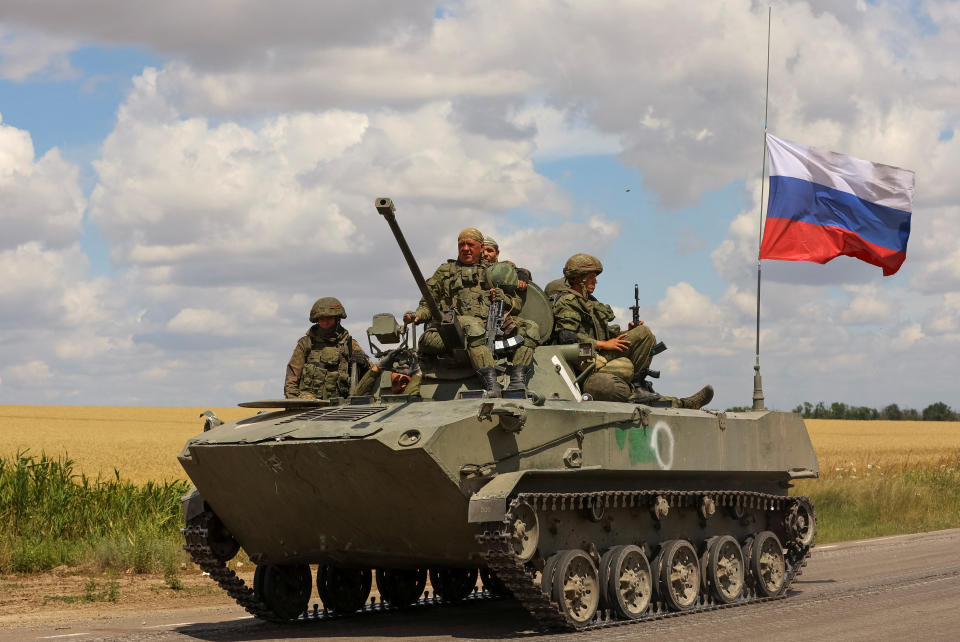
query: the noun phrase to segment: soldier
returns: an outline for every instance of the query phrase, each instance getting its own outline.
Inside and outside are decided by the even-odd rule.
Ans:
[[[649,328],[641,323],[621,334],[619,325],[612,324],[615,315],[611,307],[598,301],[593,295],[598,275],[604,270],[598,258],[585,254],[574,254],[566,263],[563,271],[566,287],[557,290],[558,296],[554,305],[554,336],[556,343],[593,343],[597,351],[595,370],[584,382],[583,390],[598,400],[627,401],[633,394],[631,383],[635,373],[645,373],[652,360],[652,349],[657,341]],[[678,399],[641,391],[640,400],[644,402],[663,402],[675,407],[700,408],[713,398],[713,388],[708,385],[690,397]]]
[[[339,323],[346,318],[346,312],[338,299],[331,297],[317,299],[310,312],[309,320],[314,324],[298,342],[287,365],[284,392],[286,398],[327,399],[333,397],[345,397],[350,395],[350,364],[356,362],[359,373],[364,373],[364,378],[357,385],[357,394],[370,394],[364,391],[375,383],[375,377],[367,376],[371,367],[370,361],[360,346]]]
[[[422,373],[418,363],[414,363],[412,368],[405,368],[398,371],[395,366],[400,355],[400,350],[390,350],[384,354],[378,363],[374,364],[358,383],[356,395],[368,395],[373,394],[381,372],[390,371],[390,394],[405,394],[419,396]]]
[[[484,259],[490,263],[495,263],[500,261],[499,256],[499,247],[497,242],[491,237],[485,236],[483,240],[483,251]],[[530,271],[525,268],[518,268],[512,261],[504,261],[512,266],[516,269],[518,280],[517,288],[522,291],[526,290],[527,284],[532,281],[532,276]]]
[[[482,260],[483,236],[476,228],[465,228],[458,236],[458,258],[442,264],[425,283],[440,306],[453,309],[464,332],[468,357],[485,390],[492,395],[500,395],[500,389],[493,355],[486,342],[486,321],[491,303],[503,299],[506,316],[518,313],[523,302],[516,293],[516,271],[501,263],[490,266]],[[511,388],[524,387],[529,379],[537,333],[536,324],[527,324],[529,336],[515,349],[508,364]],[[446,348],[436,326],[427,328],[419,342],[420,350],[425,354],[439,354]],[[425,301],[421,299],[417,311],[404,314],[404,323],[435,322]],[[505,333],[510,334],[517,330],[506,326]],[[495,273],[502,276],[491,278]],[[495,288],[495,282],[502,286]],[[511,323],[505,319],[507,326]]]

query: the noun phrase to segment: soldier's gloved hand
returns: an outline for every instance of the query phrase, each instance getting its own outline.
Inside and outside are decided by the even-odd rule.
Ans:
[[[517,325],[514,319],[508,314],[504,316],[503,321],[501,325],[501,330],[505,336],[509,336],[517,329]]]
[[[392,370],[400,356],[398,349],[387,351],[377,364],[377,368],[381,371]]]
[[[492,288],[490,291],[491,297],[491,301],[495,302],[499,300],[506,300],[506,296],[504,292],[501,288]]]
[[[408,325],[411,323],[416,323],[419,321],[419,317],[416,316],[414,312],[408,312],[410,311],[404,313],[403,320],[404,325]]]
[[[644,322],[641,320],[636,323],[635,323],[631,320],[628,324],[628,329],[632,329],[636,327],[644,325]]]
[[[517,288],[522,291],[527,289],[527,283],[525,280],[519,279],[518,281]]]

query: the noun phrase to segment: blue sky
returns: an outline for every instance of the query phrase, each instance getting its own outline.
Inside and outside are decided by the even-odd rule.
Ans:
[[[65,158],[77,164],[82,174],[81,184],[84,194],[88,196],[96,183],[96,172],[91,162],[97,158],[100,145],[116,124],[116,110],[132,87],[132,77],[148,66],[159,66],[163,60],[139,48],[90,46],[69,53],[69,62],[75,73],[66,78],[43,74],[20,81],[0,78],[0,95],[4,96],[0,109],[5,124],[30,132],[36,154],[40,156],[56,146]],[[100,236],[97,226],[85,218],[80,243],[90,262],[93,274],[115,274],[109,259],[109,247]]]
[[[659,358],[664,392],[685,393],[711,381],[720,407],[748,403],[751,390],[767,7],[734,2],[665,7],[649,1],[618,8],[515,3],[509,23],[484,3],[362,1],[349,10],[279,1],[267,18],[248,7],[195,6],[188,21],[175,3],[143,9],[53,11],[43,2],[11,6],[0,14],[0,144],[5,241],[0,241],[4,338],[0,343],[0,403],[60,403],[229,405],[245,398],[276,396],[282,369],[314,298],[332,293],[348,301],[350,329],[360,334],[375,311],[403,312],[417,295],[369,201],[380,193],[395,197],[425,272],[451,254],[456,230],[472,224],[498,236],[505,254],[532,268],[539,283],[554,279],[570,253],[591,251],[605,262],[597,295],[626,313],[638,281],[645,320],[672,348]],[[908,259],[900,273],[884,279],[874,267],[843,257],[825,266],[764,262],[762,361],[769,405],[788,408],[804,400],[921,407],[938,399],[960,408],[943,353],[960,344],[960,214],[954,168],[960,160],[956,57],[960,23],[943,2],[783,3],[774,3],[769,130],[785,138],[915,170],[918,188]],[[229,22],[230,31],[204,27]]]

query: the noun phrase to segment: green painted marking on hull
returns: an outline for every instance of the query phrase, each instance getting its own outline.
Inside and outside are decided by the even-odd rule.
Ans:
[[[629,457],[631,465],[639,463],[650,463],[656,461],[656,454],[651,447],[650,440],[644,428],[636,427],[630,427],[626,428],[617,426],[615,429],[615,439],[619,449],[622,451],[629,443]]]

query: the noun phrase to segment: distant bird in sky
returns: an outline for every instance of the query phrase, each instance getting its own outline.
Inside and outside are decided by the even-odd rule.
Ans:
[[[632,191],[628,188],[624,191],[628,192]]]

